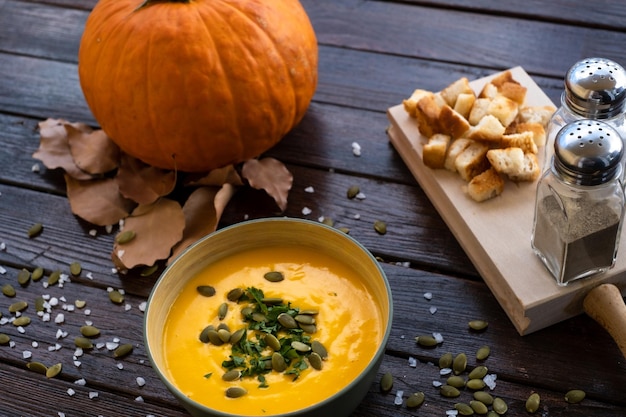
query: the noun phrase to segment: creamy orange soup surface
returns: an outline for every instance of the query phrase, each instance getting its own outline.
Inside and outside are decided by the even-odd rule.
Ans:
[[[241,415],[269,416],[297,410],[319,402],[339,391],[357,377],[370,362],[383,337],[384,329],[382,313],[375,301],[371,291],[351,269],[332,257],[306,248],[281,246],[256,249],[230,256],[209,266],[190,281],[170,309],[164,332],[164,353],[168,373],[179,390],[190,398],[209,407],[223,412]],[[218,346],[200,341],[199,335],[207,325],[225,323],[232,332],[248,326],[241,313],[243,307],[250,305],[251,301],[232,302],[227,299],[228,292],[237,287],[261,289],[265,297],[281,298],[293,308],[320,311],[315,316],[317,331],[310,335],[310,342],[317,339],[326,349],[329,355],[322,363],[322,370],[315,370],[306,359],[307,368],[299,371],[298,376],[272,371],[264,375],[264,384],[255,376],[246,376],[231,382],[222,381],[222,376],[227,370],[221,365],[233,355],[233,346],[229,343]],[[248,393],[238,398],[230,398],[225,395],[226,389],[234,386],[244,388]],[[272,283],[264,278],[264,274],[271,271],[283,272],[284,280]],[[210,297],[200,295],[196,288],[200,285],[209,285],[215,288],[215,295]],[[222,321],[218,317],[218,309],[222,303],[228,303],[228,312]],[[247,330],[247,341],[259,342],[258,330]],[[265,345],[262,355],[270,358],[273,351]],[[283,330],[278,333],[278,339],[285,335]]]

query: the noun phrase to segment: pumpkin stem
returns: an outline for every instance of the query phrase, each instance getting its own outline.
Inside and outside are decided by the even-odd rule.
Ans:
[[[136,11],[154,4],[161,3],[189,3],[192,1],[190,0],[145,0],[134,10]]]

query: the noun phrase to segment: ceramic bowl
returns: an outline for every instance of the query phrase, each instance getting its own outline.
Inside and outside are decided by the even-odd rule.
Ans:
[[[297,410],[267,415],[275,417],[349,416],[357,407],[371,388],[384,354],[392,322],[392,295],[385,273],[370,252],[349,235],[321,223],[307,220],[284,218],[271,218],[244,222],[218,230],[195,243],[166,268],[152,289],[145,312],[144,332],[145,346],[153,368],[170,391],[190,414],[197,417],[231,417],[241,415],[217,410],[191,399],[177,387],[168,373],[163,340],[163,334],[170,310],[176,301],[178,294],[188,285],[188,281],[203,269],[217,261],[229,258],[243,251],[279,243],[302,247],[314,253],[323,253],[333,257],[351,268],[366,285],[379,308],[382,324],[380,334],[381,341],[375,347],[375,352],[365,367],[354,379],[316,403]],[[360,302],[357,298],[349,302]]]

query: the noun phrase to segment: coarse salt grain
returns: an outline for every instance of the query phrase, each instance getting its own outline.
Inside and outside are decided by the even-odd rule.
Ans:
[[[437,312],[437,307],[431,306],[429,309],[430,314],[433,315]]]
[[[67,390],[67,394],[70,396],[74,396],[75,394],[75,390],[71,389],[73,388],[68,388]]]
[[[441,374],[439,375],[445,376],[443,375],[448,375],[452,373],[452,369],[450,368],[441,368],[439,373]]]
[[[6,243],[4,242],[0,242],[0,251],[5,251],[6,249]]]
[[[90,272],[89,271],[86,275],[87,278],[91,280],[93,280],[93,274]]]
[[[432,300],[433,294],[431,292],[427,292],[423,294],[423,297],[427,300]]]
[[[32,357],[32,352],[31,352],[27,350],[26,350],[22,352],[22,355],[23,359],[28,359]]]
[[[433,386],[437,388],[441,387],[443,384],[442,382],[437,380],[433,380],[432,383]]]
[[[126,303],[124,307],[125,312],[126,311],[130,311],[132,308],[131,304]]]
[[[79,347],[77,347],[74,352],[74,358],[77,358],[83,356],[84,352],[83,348]]]
[[[142,377],[137,377],[136,380],[137,384],[139,387],[143,387],[146,383],[145,379]]]
[[[437,343],[439,344],[443,343],[444,339],[441,333],[436,332],[432,333],[432,334]]]
[[[117,349],[115,348],[119,347],[119,343],[111,342],[107,342],[106,345],[107,350],[111,351]]]
[[[4,267],[0,266],[0,274],[4,274],[2,275],[6,274],[7,271],[6,270]]]
[[[314,188],[311,186],[309,186],[304,189],[304,191],[307,193],[314,193]]]
[[[58,298],[54,297],[51,297],[49,300],[49,305],[53,307],[57,306],[59,303],[59,302]]]
[[[12,348],[14,348],[16,345],[15,341],[12,341],[12,339],[9,343],[9,347]]]
[[[457,416],[458,414],[458,410],[454,409],[455,410],[447,410],[446,412],[446,416]]]
[[[91,390],[88,394],[89,399],[93,399],[98,397],[98,392],[92,391]]]
[[[306,207],[305,206],[302,210],[302,214],[304,215],[308,215],[312,213],[312,210],[310,208]]]
[[[361,217],[362,216],[358,213],[355,213],[353,216],[353,217],[355,220],[359,220]]]
[[[146,308],[147,304],[147,303],[148,302],[144,301],[140,303],[138,307],[140,311],[144,312]]]
[[[490,390],[494,390],[496,386],[496,382],[497,376],[496,374],[487,374],[483,379],[483,380],[485,383],[490,389]]]
[[[22,334],[26,333],[25,332],[25,331],[24,327],[20,326],[18,327],[17,328],[18,332]]]
[[[31,345],[33,348],[37,348],[39,345],[37,341],[33,341],[31,344]]]
[[[80,367],[82,363],[80,361],[74,360],[76,361],[73,361],[74,366],[76,367]]]
[[[54,321],[56,324],[60,324],[64,322],[65,318],[63,314],[62,313],[58,313]]]
[[[402,391],[404,390],[398,390],[394,399],[394,404],[397,405],[402,405],[403,401],[403,399],[402,397],[404,392]]]
[[[84,312],[85,315],[88,316],[91,314],[91,310],[89,309],[85,309]]]
[[[93,237],[95,237],[97,234],[97,230],[95,229],[90,229],[88,232],[89,235]]]
[[[139,396],[135,398],[135,401],[138,402],[144,402],[144,400],[142,396]]]
[[[63,331],[64,330],[58,329],[57,330],[56,335],[56,339],[66,338],[64,337],[66,337],[68,333]],[[55,321],[56,323],[56,320]]]
[[[124,365],[121,363],[117,363],[116,366],[119,370],[123,370],[124,369]]]
[[[81,378],[79,379],[75,381],[74,380],[74,384],[81,386],[85,386],[86,384],[86,380],[83,378]]]
[[[66,417],[65,413],[61,412],[57,412],[58,417]]]
[[[355,198],[359,200],[363,200],[366,199],[366,195],[362,192],[360,192],[356,194]]]
[[[34,173],[39,173],[41,169],[39,164],[37,163],[36,163],[32,165],[31,170]]]
[[[111,233],[113,229],[113,225],[106,225],[105,227],[105,231],[109,234]]]
[[[417,360],[415,358],[411,357],[409,357],[408,360],[409,366],[415,368],[417,365]]]
[[[351,143],[353,155],[358,156],[362,155],[361,154],[361,146],[356,142],[352,142],[352,145]]]

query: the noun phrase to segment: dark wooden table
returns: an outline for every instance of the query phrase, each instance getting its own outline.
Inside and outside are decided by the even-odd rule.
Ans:
[[[378,375],[389,371],[396,377],[393,392],[383,395],[375,383],[354,416],[443,416],[459,401],[468,402],[472,395],[466,389],[458,399],[443,398],[432,383],[443,380],[435,363],[444,352],[468,353],[470,367],[475,366],[474,351],[483,344],[491,346],[491,356],[484,362],[498,379],[492,394],[507,401],[510,416],[525,416],[524,403],[532,392],[541,394],[540,416],[620,417],[626,416],[626,363],[612,339],[589,317],[579,316],[524,337],[520,337],[452,234],[387,139],[385,109],[399,103],[418,87],[437,91],[463,75],[472,79],[521,64],[555,103],[559,102],[564,72],[576,61],[587,56],[602,56],[626,64],[626,3],[617,1],[539,0],[493,2],[485,0],[411,0],[405,1],[303,0],[319,38],[319,87],[305,119],[268,154],[284,162],[295,176],[286,216],[311,218],[331,217],[383,261],[394,295],[395,315],[387,352]],[[22,334],[9,323],[0,324],[0,333],[8,334],[15,345],[0,347],[0,416],[187,416],[153,371],[143,348],[141,307],[157,277],[115,273],[109,256],[114,234],[89,235],[92,226],[71,215],[61,171],[46,170],[32,155],[39,145],[38,122],[53,117],[97,126],[84,101],[77,77],[77,53],[82,27],[95,0],[0,0],[0,284],[13,283],[19,293],[15,300],[0,295],[0,310],[5,318],[10,317],[8,306],[17,299],[33,300],[44,293],[57,300],[49,322],[37,316]],[[273,201],[258,191],[242,188],[227,207],[219,227],[249,219],[279,215]],[[133,354],[116,360],[105,346],[75,358],[74,339],[84,321],[91,321],[103,330],[98,342],[134,343]],[[17,285],[18,270],[43,267],[48,275],[55,270],[67,271],[72,261],[81,261],[83,273],[61,287],[34,283],[24,288]],[[425,405],[415,410],[393,404],[396,390],[425,392]],[[26,368],[31,360],[63,364],[62,374],[49,379]],[[439,331],[445,340],[437,349],[419,348],[413,337]],[[585,390],[588,397],[578,405],[565,403],[564,392],[574,388]],[[122,306],[109,302],[106,289],[125,289],[126,301]],[[469,332],[467,322],[473,319],[488,319],[489,329],[481,333]],[[364,200],[347,200],[346,190],[356,183],[367,196]],[[29,240],[26,230],[37,221],[46,225],[43,235]],[[378,235],[371,225],[379,218],[388,223],[387,235]],[[86,300],[88,311],[68,308],[77,299]],[[361,157],[352,155],[352,142],[361,144]],[[309,207],[313,213],[304,216],[302,208]]]

